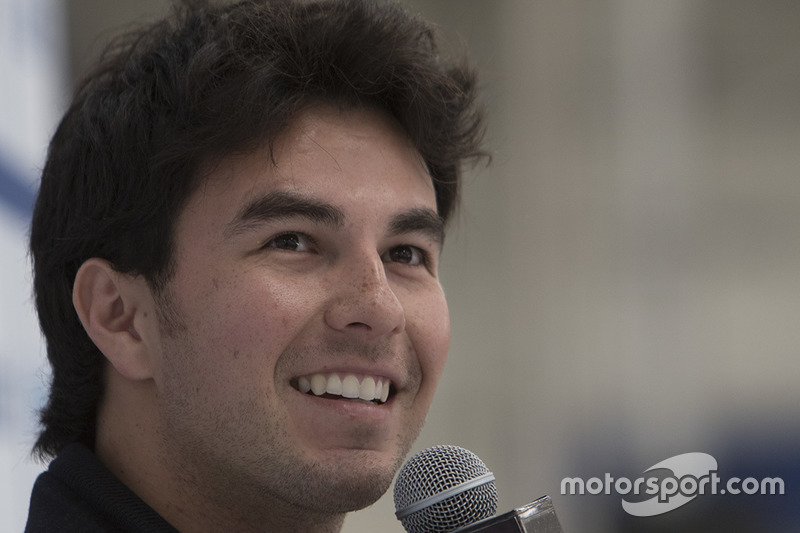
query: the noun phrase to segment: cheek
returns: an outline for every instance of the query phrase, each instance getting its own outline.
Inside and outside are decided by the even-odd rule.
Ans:
[[[209,276],[207,286],[192,290],[188,287],[182,287],[190,297],[182,299],[182,313],[186,319],[187,333],[198,340],[195,344],[210,359],[207,363],[217,365],[222,362],[235,363],[232,369],[241,368],[245,372],[261,373],[272,368],[264,362],[276,359],[289,344],[297,337],[313,314],[315,303],[312,292],[302,290],[302,285],[258,274],[256,270],[233,275],[217,272],[215,276]]]
[[[416,333],[415,346],[420,362],[423,381],[421,386],[431,389],[429,393],[432,395],[445,366],[450,340],[450,332],[449,311],[443,293],[430,300],[422,313],[415,317],[415,329]]]

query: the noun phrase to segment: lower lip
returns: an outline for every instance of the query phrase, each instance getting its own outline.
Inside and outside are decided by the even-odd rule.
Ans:
[[[300,392],[295,390],[300,397],[297,401],[303,401],[304,404],[312,409],[324,411],[325,415],[337,415],[352,419],[356,419],[372,421],[376,422],[384,420],[389,416],[391,409],[391,400],[381,404],[368,403],[356,400],[340,399],[331,399]]]

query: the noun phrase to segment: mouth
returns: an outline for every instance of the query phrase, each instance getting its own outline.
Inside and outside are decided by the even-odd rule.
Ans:
[[[307,376],[302,376],[291,380],[291,386],[302,393],[333,400],[340,400],[359,401],[377,405],[381,405],[387,402],[391,394],[392,385],[389,379],[377,376],[330,373],[318,373]]]

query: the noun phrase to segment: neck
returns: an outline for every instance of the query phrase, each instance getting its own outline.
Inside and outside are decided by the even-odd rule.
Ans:
[[[111,368],[107,370],[106,391],[98,416],[95,453],[110,471],[169,523],[181,531],[203,531],[277,532],[313,531],[323,533],[335,533],[341,530],[345,514],[332,515],[296,506],[280,500],[244,483],[222,482],[209,480],[184,460],[180,451],[173,451],[164,441],[155,387],[151,381],[132,382],[121,376]]]

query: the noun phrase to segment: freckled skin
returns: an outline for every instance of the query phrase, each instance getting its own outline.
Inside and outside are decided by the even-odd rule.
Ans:
[[[394,123],[372,110],[315,107],[300,114],[276,144],[274,167],[267,149],[223,161],[189,200],[176,225],[175,273],[160,302],[180,318],[180,326],[152,339],[154,405],[151,455],[134,465],[149,482],[135,491],[181,530],[334,530],[342,524],[344,513],[373,503],[386,489],[421,428],[445,362],[450,337],[447,306],[436,272],[440,245],[425,235],[391,233],[391,219],[412,209],[436,210],[435,192],[422,160]],[[347,409],[341,400],[321,400],[301,393],[290,385],[293,379],[313,372],[354,370],[361,374],[390,375],[394,394],[383,408]],[[329,226],[299,217],[259,223],[231,236],[225,231],[248,201],[275,191],[288,191],[332,204],[345,215],[342,226]],[[419,266],[393,261],[388,253],[400,245],[428,250],[429,264]],[[270,247],[276,234],[295,232],[309,237],[298,251]],[[137,463],[136,444],[130,443],[130,462]]]

